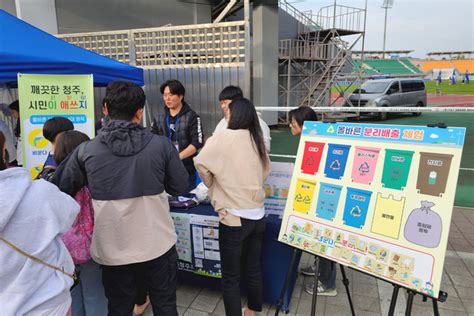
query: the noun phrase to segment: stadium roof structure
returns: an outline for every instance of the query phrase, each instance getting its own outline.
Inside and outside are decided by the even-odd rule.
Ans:
[[[413,52],[415,50],[385,50],[387,51],[379,50],[381,51],[375,50],[367,50],[363,52],[365,54],[384,54],[382,53],[389,54],[408,54]],[[353,50],[352,53],[357,54],[362,54],[362,52],[363,51],[359,51]]]
[[[443,52],[431,52],[427,53],[427,56],[433,56],[450,55],[457,55],[466,54],[471,55],[469,54],[474,54],[474,51],[447,51]]]

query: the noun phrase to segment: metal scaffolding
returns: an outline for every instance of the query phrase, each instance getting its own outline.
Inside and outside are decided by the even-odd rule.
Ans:
[[[280,40],[279,51],[280,66],[279,94],[280,106],[291,107],[304,105],[309,106],[329,106],[334,105],[338,98],[331,100],[331,87],[335,86],[339,92],[339,97],[347,98],[345,90],[337,85],[343,77],[343,68],[354,69],[354,75],[344,76],[344,80],[357,80],[362,73],[352,62],[351,55],[352,48],[362,39],[362,50],[363,50],[365,35],[366,7],[360,8],[338,5],[336,1],[331,5],[322,8],[316,13],[310,12],[301,12],[285,1],[280,0],[280,7],[296,18],[301,25],[298,39],[286,39]],[[343,36],[356,35],[350,42],[343,40]],[[288,122],[287,113],[280,117],[283,124]]]

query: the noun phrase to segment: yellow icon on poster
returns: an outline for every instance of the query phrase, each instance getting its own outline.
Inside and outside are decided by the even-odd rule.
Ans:
[[[49,141],[43,137],[42,129],[40,128],[36,129],[35,129],[29,133],[28,137],[28,141],[31,146],[41,149],[46,147],[49,143]]]
[[[43,164],[38,164],[40,165],[37,165],[30,169],[30,174],[32,179],[36,179],[38,175],[41,171],[43,167]]]
[[[293,208],[295,211],[307,214],[309,211],[316,184],[316,181],[310,181],[301,179],[297,179],[297,183],[295,193]]]

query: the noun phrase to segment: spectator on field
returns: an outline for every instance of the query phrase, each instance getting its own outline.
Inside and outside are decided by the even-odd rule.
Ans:
[[[265,227],[264,191],[263,184],[269,173],[270,162],[266,151],[258,116],[254,106],[249,100],[241,98],[231,102],[229,106],[229,120],[227,129],[212,136],[194,160],[196,167],[203,182],[209,189],[210,198],[213,206],[219,215],[219,241],[222,275],[223,296],[226,315],[233,316],[242,316],[240,285],[241,277],[247,285],[248,301],[244,312],[244,316],[253,316],[262,310],[262,298],[261,251]]]
[[[188,174],[171,142],[165,137],[155,135],[139,124],[142,118],[145,102],[145,94],[141,87],[127,81],[116,81],[109,84],[106,90],[105,105],[111,121],[104,127],[96,138],[80,145],[63,161],[56,171],[55,180],[63,191],[73,196],[83,187],[88,184],[92,197],[95,218],[91,249],[91,257],[102,266],[102,278],[106,296],[108,300],[108,315],[131,315],[135,303],[137,276],[143,274],[145,283],[155,315],[177,316],[176,297],[176,277],[178,256],[175,246],[177,238],[173,222],[169,210],[167,194],[178,195],[186,190]]]
[[[200,118],[197,113],[193,110],[185,100],[185,89],[181,82],[177,80],[168,80],[161,85],[160,90],[165,104],[164,111],[156,116],[152,124],[152,132],[158,135],[166,136],[177,150],[181,159],[189,174],[187,192],[191,191],[196,185],[196,171],[192,159],[196,156],[198,151],[204,145],[204,137]]]
[[[0,310],[2,315],[56,315],[65,316],[69,312],[71,304],[71,298],[69,290],[73,283],[74,264],[65,245],[61,239],[61,235],[69,230],[79,212],[79,207],[75,201],[52,184],[42,180],[32,181],[29,172],[23,168],[8,168],[4,136],[0,132],[0,266]]]
[[[224,130],[228,128],[229,114],[229,104],[236,99],[243,98],[243,93],[240,87],[236,86],[227,86],[220,92],[219,97],[220,105],[223,112],[224,116],[219,122],[216,127],[213,134],[215,134]],[[270,130],[268,126],[265,121],[261,118],[260,113],[257,112],[261,129],[262,129],[262,132],[267,152],[270,152],[270,145],[271,141]]]

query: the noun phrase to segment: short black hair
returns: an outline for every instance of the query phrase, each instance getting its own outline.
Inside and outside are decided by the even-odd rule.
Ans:
[[[241,98],[243,98],[243,93],[241,87],[231,85],[226,87],[220,92],[219,97],[219,101],[228,100],[233,100],[231,101]]]
[[[45,138],[52,143],[54,143],[57,135],[62,132],[72,130],[74,129],[74,126],[72,122],[68,119],[64,117],[58,116],[57,117],[53,117],[47,120],[44,125],[43,128],[43,134],[44,138]]]
[[[82,143],[90,140],[90,138],[85,134],[79,131],[74,130],[70,130],[64,132],[59,135],[57,140],[56,145],[54,152],[54,159],[58,165],[77,147]]]
[[[17,110],[15,111],[19,112],[19,100],[17,100],[13,101],[13,102],[8,105],[10,106],[8,106],[10,110]]]
[[[137,111],[138,110],[144,108],[146,99],[145,94],[142,88],[134,83],[126,81],[114,81],[109,83],[106,89],[106,93],[104,101],[107,106],[108,114],[111,119],[122,120],[132,120]]]
[[[185,89],[183,85],[180,81],[173,79],[172,80],[168,80],[163,83],[160,87],[160,90],[161,94],[164,94],[164,91],[167,86],[173,95],[185,96]]]
[[[302,127],[305,121],[317,121],[317,116],[316,114],[310,107],[306,106],[300,106],[299,108],[291,110],[289,114],[290,123],[293,117],[298,124],[298,125]]]

